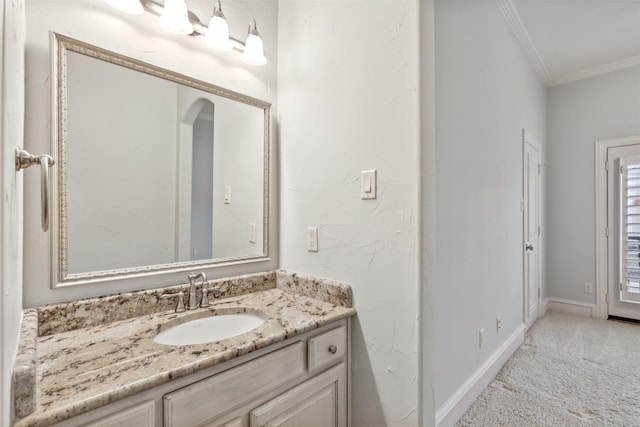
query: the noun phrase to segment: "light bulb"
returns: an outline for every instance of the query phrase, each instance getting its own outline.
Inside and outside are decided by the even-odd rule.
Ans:
[[[245,48],[242,56],[242,60],[249,65],[260,66],[265,65],[267,62],[264,52],[263,42],[257,29],[255,21],[254,19],[250,24],[247,38],[245,44]]]
[[[139,0],[105,0],[105,2],[116,9],[128,14],[137,15],[143,13],[143,6]]]
[[[188,12],[185,0],[165,0],[163,12],[160,21],[163,27],[172,32],[179,34],[183,34],[187,35],[193,33],[194,29],[188,18]]]
[[[221,5],[219,1],[217,1],[214,7],[213,15],[209,23],[206,35],[206,40],[214,49],[222,51],[230,51],[233,47],[229,38],[229,29],[227,21],[221,9]]]

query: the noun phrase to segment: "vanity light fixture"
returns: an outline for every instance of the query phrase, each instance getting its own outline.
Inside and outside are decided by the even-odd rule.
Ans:
[[[188,12],[185,0],[165,0],[164,8],[160,20],[163,27],[174,33],[187,35],[194,32],[194,27],[189,20]]]
[[[229,36],[229,29],[227,21],[222,11],[220,0],[216,0],[214,7],[213,15],[209,23],[207,32],[205,38],[208,43],[216,50],[223,51],[229,51],[233,49]]]
[[[242,55],[242,59],[245,63],[256,66],[261,66],[266,64],[267,60],[264,54],[263,42],[257,29],[256,22],[257,21],[253,20],[250,23],[244,51]]]
[[[241,59],[247,64],[255,66],[262,66],[268,62],[264,54],[264,45],[257,28],[256,21],[252,20],[249,25],[248,35],[245,43],[229,36],[229,29],[227,21],[222,11],[220,0],[215,0],[213,15],[209,23],[208,27],[201,22],[196,15],[188,11],[185,0],[164,0],[164,5],[154,0],[105,0],[108,4],[121,11],[133,14],[143,10],[160,17],[161,24],[171,32],[197,37],[205,34],[204,38],[213,49],[221,51],[229,51],[234,49],[242,51]]]
[[[144,9],[142,5],[139,0],[105,0],[109,5],[125,13],[133,15],[138,15],[142,13]]]

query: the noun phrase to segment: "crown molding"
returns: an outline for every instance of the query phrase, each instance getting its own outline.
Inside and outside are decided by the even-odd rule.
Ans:
[[[640,55],[624,59],[585,70],[569,73],[553,78],[551,77],[530,36],[522,20],[515,4],[513,0],[496,0],[497,5],[516,37],[539,79],[547,87],[552,87],[617,71],[636,66],[640,66]]]
[[[545,86],[549,86],[552,80],[545,65],[540,56],[530,36],[523,23],[517,8],[512,0],[496,0],[497,6],[504,16],[508,24],[511,28],[538,77]]]
[[[549,87],[558,86],[564,84],[605,74],[636,66],[640,66],[640,55],[636,56],[595,67],[585,70],[566,74],[552,79],[547,86]]]

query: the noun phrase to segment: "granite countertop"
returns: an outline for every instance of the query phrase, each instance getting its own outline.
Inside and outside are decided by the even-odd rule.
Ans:
[[[350,288],[346,285],[331,281],[324,283],[318,279],[286,272],[278,272],[277,282],[273,287],[226,298],[212,300],[209,308],[177,313],[172,310],[153,313],[57,332],[35,338],[35,348],[24,352],[35,356],[36,398],[32,405],[33,412],[16,422],[15,426],[47,426],[176,379],[216,365],[341,319],[355,315],[355,310],[351,306]],[[233,338],[205,344],[178,346],[166,346],[152,341],[160,326],[170,321],[185,321],[205,316],[208,311],[217,314],[248,312],[262,317],[267,321],[256,329]],[[38,324],[31,315],[27,322]]]

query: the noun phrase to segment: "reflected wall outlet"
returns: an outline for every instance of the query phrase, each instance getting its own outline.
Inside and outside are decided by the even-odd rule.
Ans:
[[[584,285],[584,292],[590,294],[594,293],[593,292],[593,284],[589,282],[585,282]]]
[[[228,185],[224,187],[224,204],[230,204],[231,202],[231,189],[230,185]]]
[[[502,323],[501,318],[499,315],[496,319],[496,332],[499,332],[502,327]]]
[[[249,242],[252,243],[256,243],[256,224],[254,223],[249,223]]]
[[[317,227],[308,227],[307,230],[307,250],[311,252],[318,252],[318,231]]]

